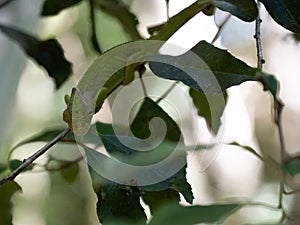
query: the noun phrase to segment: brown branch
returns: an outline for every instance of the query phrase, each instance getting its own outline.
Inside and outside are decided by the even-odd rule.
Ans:
[[[282,111],[284,106],[280,99],[277,99],[276,97],[274,104],[274,121],[276,125],[278,130],[280,146],[280,150],[281,166],[282,176],[280,184],[280,188],[279,205],[278,207],[281,208],[282,206],[283,195],[285,191],[284,186],[285,180],[285,176],[284,167],[286,160],[286,154],[285,143],[284,138],[282,125],[281,120],[282,122]]]
[[[286,154],[284,138],[282,126],[281,121],[281,117],[284,104],[282,102],[277,96],[275,99],[274,97],[274,121],[277,127],[279,135],[280,148],[281,168],[281,176],[280,187],[279,200],[278,209],[282,209],[283,196],[285,192],[284,187],[285,181],[285,177],[284,166],[286,159]],[[255,38],[256,39],[257,57],[257,66],[261,71],[265,62],[265,61],[263,57],[263,53],[261,35],[261,25],[262,21],[260,17],[260,2],[257,2],[258,12],[258,16],[256,20],[255,31],[254,39]]]
[[[257,2],[258,14],[257,19],[256,17],[255,29],[255,33],[254,37],[256,40],[257,58],[258,58],[257,63],[257,67],[260,69],[262,69],[265,62],[265,60],[263,58],[262,42],[261,37],[261,25],[262,21],[261,19],[259,9],[260,11],[260,2]]]
[[[179,82],[180,81],[176,81],[161,95],[156,101],[156,103],[159,104],[161,100],[162,101],[165,97],[166,98],[169,93],[170,95],[170,93],[176,86]]]
[[[1,186],[7,182],[15,179],[16,175],[17,176],[23,171],[30,165],[38,158],[46,152],[53,146],[62,139],[71,131],[70,128],[67,128],[56,137],[48,143],[43,147],[37,151],[32,155],[28,158],[24,160],[22,164],[16,169],[10,173],[10,174],[0,181],[0,186]]]

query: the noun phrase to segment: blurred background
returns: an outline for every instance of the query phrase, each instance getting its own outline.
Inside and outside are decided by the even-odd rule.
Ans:
[[[43,2],[39,0],[13,1],[0,11],[0,22],[8,24],[45,39],[56,37],[65,50],[66,58],[73,63],[74,74],[57,92],[51,78],[48,77],[43,69],[27,58],[18,46],[0,33],[0,100],[1,104],[0,119],[0,159],[6,159],[11,148],[23,139],[46,129],[65,126],[61,115],[65,108],[64,95],[69,93],[97,55],[89,43],[90,28],[88,4],[84,1],[76,6],[65,10],[56,16],[40,18],[39,14]],[[192,186],[195,198],[194,204],[207,204],[215,202],[255,201],[267,203],[276,206],[278,202],[279,184],[279,171],[273,163],[279,160],[279,147],[277,131],[272,119],[272,99],[259,84],[248,82],[228,89],[229,99],[222,120],[223,132],[217,135],[224,143],[235,141],[253,148],[267,159],[268,163],[262,163],[258,158],[238,147],[223,145],[207,153],[195,152],[189,157],[188,168],[188,179]],[[65,183],[59,172],[44,172],[38,169],[21,174],[16,180],[24,191],[13,196],[13,216],[15,225],[31,225],[86,224],[93,225],[99,224],[95,211],[96,197],[92,189],[85,162],[81,160],[79,178],[72,184]],[[262,6],[262,33],[264,57],[266,61],[264,68],[265,72],[276,75],[280,82],[280,96],[285,104],[283,115],[283,125],[287,151],[293,155],[300,150],[300,134],[298,125],[300,121],[300,102],[297,98],[300,94],[299,83],[300,63],[300,44],[293,40],[289,32],[273,22]],[[254,23],[246,23],[232,16],[225,26],[221,35],[215,45],[229,50],[232,54],[246,62],[251,66],[256,66],[256,52],[254,35]],[[218,11],[216,17],[207,17],[201,13],[193,18],[168,41],[184,48],[189,49],[203,39],[210,43],[218,30],[217,24],[224,18],[224,13]],[[204,120],[198,117],[195,109],[186,108],[182,102],[189,101],[174,91],[167,97],[173,102],[179,102],[175,109],[181,113],[183,134],[188,144],[207,143],[211,137]],[[138,29],[143,37],[148,37],[147,27],[167,21],[165,0],[127,0],[131,10],[137,15],[139,22]],[[97,9],[96,16],[98,40],[104,51],[118,44],[130,41],[129,37],[117,20]],[[260,206],[245,207],[227,220],[224,224],[266,223],[278,220],[281,216],[281,212]],[[38,159],[37,163],[43,165],[50,156],[66,160],[75,159],[80,153],[76,147],[58,143],[48,154]],[[35,151],[45,143],[35,143],[22,146],[15,150],[11,157],[21,160]],[[169,11],[170,17],[195,1],[169,0]],[[300,209],[297,205],[298,195],[284,198],[284,208],[297,213]],[[109,103],[105,103],[103,110],[98,117],[101,121],[111,122]],[[213,163],[203,167],[201,163],[208,153],[215,156]],[[168,86],[146,87],[153,91],[164,92]],[[297,176],[288,182],[296,188],[299,182]]]

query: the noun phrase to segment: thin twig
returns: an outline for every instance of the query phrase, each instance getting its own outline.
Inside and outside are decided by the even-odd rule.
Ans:
[[[139,73],[139,77],[141,84],[144,96],[144,97],[148,97],[148,96],[145,84],[142,77],[142,73],[140,71]]]
[[[280,148],[281,167],[282,179],[281,177],[280,187],[279,206],[277,207],[281,208],[282,206],[283,195],[285,191],[284,188],[285,179],[284,166],[286,157],[286,153],[285,144],[282,126],[281,121],[282,121],[282,117],[283,104],[279,99],[275,99],[274,106],[274,121],[277,127],[279,136]]]
[[[156,101],[157,104],[159,104],[161,100],[162,100],[167,97],[167,96],[175,87],[179,82],[180,81],[176,81],[165,91],[166,92],[162,94]]]
[[[211,42],[211,44],[214,44],[215,42],[220,36],[222,32],[224,27],[229,20],[231,16],[231,14],[228,14],[224,21],[223,22],[218,28],[218,30],[216,34]]]
[[[90,17],[92,28],[92,32],[91,41],[95,50],[100,54],[102,54],[102,52],[97,39],[96,30],[96,21],[94,9],[94,4],[93,0],[89,0],[90,10]]]
[[[261,25],[262,21],[260,15],[260,2],[257,2],[258,14],[257,19],[256,17],[255,29],[255,33],[254,37],[256,40],[257,58],[258,58],[257,63],[257,67],[260,69],[262,69],[265,61],[263,58],[262,42],[261,37]]]
[[[164,1],[166,2],[166,10],[167,20],[168,22],[170,18],[169,9],[169,0]]]
[[[1,9],[7,5],[8,4],[12,2],[13,1],[15,0],[7,0],[1,3],[0,4],[0,9]]]
[[[281,121],[282,110],[284,105],[283,104],[279,98],[275,98],[274,101],[274,121],[278,129],[280,145],[281,170],[281,175],[279,199],[278,209],[282,209],[283,196],[285,191],[284,188],[285,179],[284,166],[286,157],[286,153],[284,139],[283,131]],[[259,11],[258,16],[256,20],[255,33],[254,38],[256,39],[257,55],[258,60],[257,61],[257,67],[262,70],[265,61],[263,57],[262,43],[261,36],[261,25],[262,21],[260,17],[260,13]],[[257,2],[258,12],[260,8],[260,2]]]
[[[46,152],[53,146],[62,139],[71,131],[70,128],[67,128],[56,137],[48,143],[43,147],[37,151],[32,155],[28,158],[24,160],[22,164],[16,169],[10,173],[10,174],[0,181],[0,186],[9,181],[14,180],[16,176],[17,176],[23,171],[30,165],[38,158]]]

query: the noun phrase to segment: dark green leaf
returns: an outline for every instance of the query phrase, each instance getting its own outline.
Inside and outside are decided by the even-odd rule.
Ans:
[[[262,2],[269,13],[276,22],[285,28],[291,31],[296,33],[300,33],[300,2],[297,0],[259,0]]]
[[[156,34],[149,39],[156,40],[160,40],[165,41],[169,39],[176,31],[196,15],[206,8],[209,4],[210,1],[206,0],[199,0],[194,3],[188,7],[184,9],[177,14],[171,18],[169,20],[161,30]]]
[[[137,29],[138,21],[136,17],[133,13],[130,12],[127,5],[125,5],[122,1],[118,0],[95,0],[94,3],[95,7],[98,7],[106,13],[110,15],[115,18],[117,18],[120,23],[123,27],[126,32],[131,36],[132,40],[137,40],[142,39]]]
[[[153,127],[154,134],[149,130],[149,122],[154,118],[159,118],[164,121],[160,121],[166,125],[166,133],[160,133],[155,135],[157,135],[165,137],[165,140],[172,141],[179,141],[181,134],[180,130],[178,126],[168,114],[162,109],[153,101],[149,98],[145,98],[143,103],[139,110],[139,111],[131,125],[131,129],[134,135],[138,138],[144,139],[148,138],[156,133],[160,129],[161,123],[157,124],[157,127]],[[125,146],[121,143],[119,139],[123,139],[127,142],[129,142],[134,146],[138,144],[138,140],[133,137],[124,137],[112,135],[102,135],[102,140],[107,150],[112,156],[117,158],[125,162],[130,164],[141,165],[153,164],[162,160],[170,154],[173,150],[173,146],[169,147],[169,148],[165,146],[156,148],[150,151],[136,151]],[[105,125],[97,124],[98,132],[101,128],[105,134]],[[108,132],[112,132],[112,130]]]
[[[178,126],[170,116],[159,106],[154,101],[149,98],[145,98],[136,116],[131,125],[131,129],[134,135],[139,138],[144,139],[148,138],[151,134],[151,132],[149,128],[150,122],[153,118],[161,118],[164,122],[167,127],[167,130],[165,136],[166,140],[177,142],[179,141],[181,134],[181,132]]]
[[[300,157],[296,157],[298,158],[295,158],[291,160],[287,163],[285,164],[285,168],[290,175],[293,176],[299,173],[300,173]]]
[[[41,14],[42,16],[46,16],[55,15],[59,13],[61,11],[67,8],[75,5],[82,1],[83,0],[46,0],[44,3],[43,8]]]
[[[130,222],[130,220],[132,224],[145,224],[146,220],[146,216],[144,210],[140,204],[140,199],[139,192],[136,187],[125,186],[116,184],[112,184],[110,185],[106,185],[101,188],[101,192],[97,194],[98,198],[97,207],[98,216],[100,219],[100,223],[101,221],[104,225],[107,221],[114,220],[115,218],[122,219],[126,222]]]
[[[0,30],[10,38],[19,44],[28,56],[32,57],[37,63],[45,68],[51,78],[52,77],[55,81],[56,87],[58,88],[68,79],[72,72],[72,66],[70,62],[65,58],[63,50],[59,43],[55,39],[51,39],[43,41],[39,40],[36,38],[14,28],[8,27],[0,24]]]
[[[8,164],[9,169],[12,171],[18,168],[23,162],[19,160],[15,160],[17,159],[13,160],[10,160]],[[35,165],[33,162],[32,164],[22,171],[23,172],[32,170]]]
[[[150,63],[150,68],[157,76],[168,79],[181,81],[188,86],[192,88],[205,93],[206,94],[219,94],[231,86],[238,85],[246,81],[254,81],[256,73],[260,70],[251,67],[242,61],[236,58],[226,51],[215,47],[204,41],[200,41],[191,51],[197,55],[200,59],[190,52],[184,54],[179,56],[175,56],[159,55],[150,57],[150,61],[155,61]]]
[[[149,224],[150,225],[172,224],[173,225],[192,225],[200,223],[221,223],[231,214],[240,208],[240,206],[236,204],[220,205],[196,206],[183,207],[177,204],[170,204],[172,205],[167,205],[162,208],[159,212],[155,214]]]
[[[166,130],[165,139],[167,141],[177,142],[180,140],[181,132],[178,126],[170,116],[152,100],[149,98],[145,98],[136,116],[131,125],[131,129],[134,135],[139,138],[144,139],[149,138],[152,134],[149,128],[150,126],[150,121],[155,118],[161,118],[164,122],[166,126]],[[182,193],[187,201],[191,203],[193,199],[191,188],[186,179],[186,165],[170,178],[166,180],[156,184],[148,186],[140,187],[144,190],[153,191],[158,191],[165,190],[169,188],[173,188],[178,191]],[[150,159],[161,160],[169,155],[175,149],[165,147],[163,148],[158,148],[154,150],[145,152],[142,152],[150,155],[146,157],[141,157],[143,160],[143,162]],[[152,128],[155,133],[156,131],[161,128]],[[186,161],[185,155],[183,155],[182,160]]]
[[[258,10],[256,4],[257,3],[253,0],[211,0],[214,5],[220,9],[224,11],[226,11],[239,18],[247,22],[250,22],[255,20],[258,14]]]
[[[12,225],[12,217],[11,212],[12,206],[11,199],[14,194],[18,191],[22,189],[20,187],[16,182],[12,181],[10,181],[1,186],[0,187],[0,210],[1,214],[0,225]]]
[[[114,130],[114,126],[113,128],[112,124],[103,123],[101,122],[97,122],[96,124],[96,128],[98,132],[99,135],[113,135],[115,134]]]
[[[138,187],[142,190],[152,192],[165,190],[171,188],[181,193],[185,199],[188,203],[192,204],[193,200],[193,195],[190,184],[187,182],[186,175],[186,166],[185,166],[179,170],[176,174],[166,180],[152,185]]]
[[[94,190],[97,195],[98,200],[97,205],[97,211],[98,217],[101,223],[105,225],[108,224],[116,224],[114,225],[123,224],[135,224],[139,225],[146,224],[146,216],[143,208],[140,203],[140,194],[139,190],[135,187],[131,186],[120,185],[109,181],[104,181],[104,179],[99,175],[89,166],[89,169],[92,179]]]
[[[166,189],[166,190],[151,192],[147,192],[147,190],[143,196],[142,195],[143,200],[149,207],[152,215],[158,211],[162,206],[166,204],[170,204],[172,202],[176,202],[179,204],[180,199],[180,195],[179,194],[176,190],[172,189]]]
[[[63,129],[52,129],[54,130],[45,131],[39,134],[33,136],[22,141],[15,146],[13,147],[12,151],[20,146],[28,143],[37,142],[48,142],[52,140],[65,130]],[[64,139],[66,143],[76,143],[76,141],[73,132],[69,132],[64,138],[63,141]]]
[[[177,124],[154,102],[150,99],[146,98],[139,110],[131,126],[132,132],[139,138],[147,138],[151,133],[149,129],[149,122],[151,119],[159,117],[163,120],[167,127],[166,137],[166,142],[161,144],[150,151],[137,151],[127,147],[119,139],[127,142],[131,146],[136,146],[137,141],[134,137],[129,137],[112,135],[113,131],[111,125],[99,124],[96,125],[99,133],[101,134],[102,140],[104,145],[111,156],[121,161],[131,165],[150,165],[161,161],[170,155],[175,149],[176,145],[167,141],[179,141],[181,133]],[[192,203],[193,197],[190,186],[187,182],[186,177],[186,165],[183,163],[183,167],[174,175],[164,181],[152,185],[140,187],[141,190],[152,192],[160,191],[172,188],[177,191],[182,193],[188,202]],[[179,157],[182,162],[186,162],[186,152],[183,152]],[[154,133],[156,130],[154,127]]]
[[[124,137],[112,135],[103,135],[102,138],[103,143],[108,153],[114,158],[123,163],[133,165],[143,166],[152,165],[160,162],[172,153],[177,146],[167,142],[161,144],[157,147],[149,151],[137,151],[130,148],[122,144],[119,140],[125,141],[130,145],[136,146],[136,143],[134,139],[129,137]],[[186,152],[182,152],[182,154],[178,154],[171,163],[176,164],[179,160],[181,168],[175,168],[180,170],[178,172],[174,171],[169,172],[165,175],[163,171],[160,171],[161,174],[157,174],[157,172],[153,171],[154,173],[150,179],[156,179],[155,177],[156,175],[160,179],[165,176],[166,179],[157,183],[151,185],[143,186],[139,186],[139,189],[145,191],[160,191],[172,188],[177,191],[183,194],[186,200],[191,204],[193,200],[193,195],[191,189],[191,187],[187,181],[186,176]],[[139,180],[141,176],[143,177],[147,176],[142,174],[137,167],[136,171],[132,171],[131,173],[133,177],[136,177],[136,183],[139,184]],[[97,153],[97,159],[98,163],[104,164],[103,160],[105,161],[113,167],[113,161],[107,158],[107,160]],[[91,163],[93,159],[90,159],[90,163]],[[152,171],[148,171],[150,175]],[[116,170],[118,169],[114,167]]]
[[[293,33],[292,36],[296,42],[300,42],[300,33]]]
[[[258,76],[258,80],[262,83],[265,91],[270,91],[275,100],[277,98],[277,94],[279,89],[279,83],[277,79],[272,75],[264,74],[262,74]]]
[[[60,171],[60,173],[64,180],[69,184],[75,183],[74,182],[78,176],[79,174],[79,167],[78,163],[73,163],[72,165],[66,168],[62,168]]]
[[[203,117],[205,120],[207,125],[211,130],[212,132],[216,134],[221,124],[221,117],[225,108],[227,100],[227,96],[226,92],[225,92],[220,95],[214,95],[208,96],[203,93],[193,89],[192,90],[191,88],[189,93],[198,112],[198,115]],[[209,98],[210,102],[208,100]]]
[[[124,145],[122,142],[126,142],[129,146],[141,146],[141,148],[145,147],[138,139],[131,137],[124,136],[108,135],[101,135],[102,141],[108,153],[114,158],[123,162],[124,163],[132,165],[141,166],[151,165],[159,162],[163,160],[171,154],[174,150],[176,146],[170,143],[169,146],[167,143],[159,145],[159,146],[151,150],[147,151],[140,150],[140,151],[135,150]],[[151,146],[151,143],[148,144]]]
[[[202,11],[204,14],[208,16],[212,16],[214,14],[216,7],[212,4],[209,5]]]

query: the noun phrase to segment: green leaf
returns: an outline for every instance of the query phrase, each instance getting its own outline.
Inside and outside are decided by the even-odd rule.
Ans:
[[[257,78],[263,85],[265,91],[270,91],[275,100],[277,98],[278,94],[279,87],[279,83],[277,79],[272,75],[264,74],[259,74],[259,76],[257,76]]]
[[[158,105],[154,101],[147,97],[146,97],[143,102],[140,108],[131,125],[131,129],[134,135],[139,138],[144,139],[148,138],[151,134],[151,132],[149,128],[150,122],[153,118],[161,118],[164,122],[167,128],[166,134],[165,135],[165,139],[170,141],[177,142],[180,140],[181,132],[176,122]]]
[[[72,165],[66,168],[62,168],[60,171],[60,173],[64,180],[69,184],[70,184],[74,183],[79,174],[79,167],[78,163],[73,163]]]
[[[166,126],[165,140],[177,143],[180,139],[181,135],[180,129],[174,120],[160,107],[154,101],[149,98],[145,98],[140,108],[131,125],[131,129],[134,135],[139,138],[144,139],[148,138],[153,135],[149,129],[150,125],[150,121],[155,118],[159,118],[162,119]],[[187,201],[191,203],[193,199],[191,188],[186,179],[186,165],[178,171],[175,175],[168,179],[159,183],[145,187],[145,186],[140,189],[151,191],[149,190],[158,191],[165,190],[173,187],[177,191],[182,193]],[[150,159],[161,160],[171,154],[173,150],[171,145],[171,148],[161,147],[151,151],[143,152],[145,154],[149,154],[149,156],[145,156],[141,158],[143,162]],[[186,156],[185,153],[182,157],[186,163]],[[161,128],[157,128],[152,128],[154,132]]]
[[[96,124],[98,132],[101,135],[102,141],[108,153],[113,157],[124,163],[132,165],[151,165],[155,163],[160,162],[170,155],[176,147],[176,143],[172,144],[171,140],[174,142],[179,141],[181,133],[177,124],[154,102],[146,97],[138,112],[132,124],[131,129],[134,134],[139,138],[147,138],[151,133],[149,129],[149,121],[154,118],[158,117],[164,120],[167,127],[166,137],[165,141],[149,151],[137,151],[124,145],[124,141],[130,146],[137,146],[139,143],[137,139],[133,137],[123,136],[117,136],[115,135],[111,125],[105,124]],[[188,202],[192,203],[193,196],[191,188],[186,179],[186,153],[183,149],[182,153],[177,155],[175,160],[180,160],[183,165],[178,172],[174,172],[175,174],[161,182],[151,185],[139,187],[142,191],[154,192],[166,190],[170,188],[182,193]],[[139,171],[134,171],[132,176],[136,175],[137,178]],[[98,156],[103,160],[103,156]]]
[[[1,198],[0,205],[0,210],[1,214],[0,225],[12,225],[12,217],[11,213],[12,207],[11,199],[16,192],[21,190],[20,186],[15,182],[14,181],[10,181],[1,186],[0,187],[0,200]]]
[[[142,197],[144,202],[149,206],[150,210],[152,215],[158,211],[162,206],[166,204],[170,204],[171,202],[175,202],[179,204],[180,199],[180,195],[179,194],[176,190],[172,189],[166,189],[166,190],[150,192],[145,191],[145,192]]]
[[[23,162],[19,160],[15,159],[14,160],[10,160],[8,164],[9,169],[12,171],[18,168]],[[35,163],[31,163],[33,164],[30,164],[27,168],[22,171],[23,172],[29,171],[33,169],[35,165]]]
[[[207,125],[215,135],[217,133],[221,124],[221,117],[225,108],[227,100],[227,93],[225,92],[219,95],[214,95],[208,96],[203,93],[198,91],[194,89],[190,89],[189,93],[198,112],[198,115],[203,117],[205,120]],[[209,98],[211,102],[208,101]]]
[[[292,35],[293,39],[297,42],[300,42],[300,33],[293,33]]]
[[[296,175],[296,174],[300,173],[300,157],[296,157],[298,158],[295,158],[286,163],[285,166],[286,171],[292,176]]]
[[[208,16],[210,16],[214,15],[216,7],[212,4],[208,5],[202,12],[204,12],[202,13]]]
[[[94,3],[95,7],[98,7],[106,13],[117,19],[123,27],[125,31],[129,34],[132,39],[133,40],[137,40],[142,39],[137,29],[138,21],[136,17],[133,13],[131,13],[127,5],[125,5],[122,1],[118,0],[95,0]]]
[[[159,212],[154,215],[152,220],[150,221],[149,225],[159,225],[163,224],[182,225],[182,224],[187,225],[192,225],[200,223],[222,223],[229,215],[233,213],[241,207],[236,204],[219,205],[197,206],[192,206],[184,207],[177,204],[171,204],[163,207]]]
[[[114,158],[124,163],[137,166],[142,166],[151,165],[159,162],[163,160],[169,156],[174,150],[176,146],[172,144],[164,143],[153,149],[146,151],[141,150],[139,151],[128,147],[121,142],[125,142],[131,146],[139,146],[144,147],[138,139],[131,137],[126,136],[106,135],[101,135],[102,141],[108,153]],[[148,144],[151,146],[151,143]]]
[[[34,142],[48,142],[52,140],[65,130],[64,129],[60,129],[58,128],[56,129],[49,130],[41,133],[28,138],[22,141],[15,146],[13,148],[11,151],[15,150],[17,148],[22,145]],[[73,132],[69,132],[64,138],[63,141],[64,139],[66,143],[76,143],[76,141]]]
[[[196,15],[206,8],[208,5],[209,7],[210,0],[199,0],[194,3],[188,7],[184,9],[177,14],[171,18],[169,20],[161,30],[156,34],[149,39],[153,40],[160,40],[165,41],[169,39],[176,31]]]
[[[211,0],[211,1],[215,6],[224,11],[226,11],[239,18],[247,22],[251,22],[255,20],[258,15],[258,11],[255,0],[237,0],[239,1],[233,0]]]
[[[89,165],[101,173],[106,174],[106,176],[112,176],[114,180],[117,180],[123,183],[125,182],[129,184],[139,186],[140,191],[146,191],[153,192],[160,191],[172,188],[178,192],[182,193],[186,200],[192,204],[193,195],[189,184],[186,179],[186,152],[184,151],[181,155],[177,152],[175,157],[169,160],[167,164],[163,166],[164,170],[154,167],[144,167],[147,169],[140,167],[124,166],[124,163],[119,163],[125,160],[132,164],[137,163],[134,160],[134,154],[126,154],[126,149],[120,144],[114,144],[114,141],[119,141],[112,135],[103,135],[110,141],[109,146],[106,142],[106,151],[113,151],[122,153],[122,155],[118,158],[122,160],[114,160],[96,151],[85,146],[84,148]],[[174,150],[176,146],[172,145],[169,143],[162,143],[160,149],[166,151]],[[146,164],[149,160],[147,157],[140,157],[144,160],[138,162]],[[152,183],[158,180],[156,184],[149,185],[145,185],[145,183]],[[93,176],[93,180],[96,180],[100,177],[96,175],[97,176]],[[102,183],[104,179],[100,178],[98,183]],[[175,165],[174,171],[169,168]],[[158,155],[160,155],[162,151],[158,151]],[[178,162],[181,167],[177,168]],[[132,152],[134,150],[127,149]],[[165,180],[160,180],[165,177]],[[116,145],[119,148],[115,148]],[[179,169],[179,172],[175,171]],[[110,136],[112,139],[109,140]]]
[[[82,1],[82,0],[46,0],[44,3],[41,13],[42,16],[50,16],[58,14],[61,11],[67,8],[75,5]]]
[[[59,43],[55,39],[51,39],[43,41],[39,40],[36,38],[14,28],[2,25],[0,25],[0,30],[5,34],[11,39],[18,43],[26,53],[26,54],[34,59],[37,63],[45,68],[51,78],[52,77],[54,79],[57,89],[67,80],[72,73],[72,66],[70,62],[65,58],[63,50]]]
[[[178,192],[180,192],[188,203],[192,204],[194,198],[193,195],[190,184],[187,182],[186,175],[186,165],[180,169],[176,174],[166,180],[153,185],[143,186],[139,187],[140,190],[148,191],[149,192],[153,192],[165,190],[172,188]]]
[[[285,28],[291,31],[296,33],[300,33],[300,12],[299,10],[300,6],[300,2],[297,0],[260,0],[264,5],[266,9],[274,20],[279,24]]]
[[[98,132],[99,136],[102,135],[115,135],[115,133],[114,129],[125,129],[125,127],[122,127],[118,125],[114,125],[114,127],[112,124],[108,123],[97,122],[96,124],[96,128]]]
[[[137,146],[137,140],[131,137],[110,135],[102,135],[102,140],[105,147],[110,156],[127,165],[144,166],[152,165],[160,162],[167,158],[173,152],[177,145],[174,145],[169,142],[162,142],[159,146],[147,151],[137,151],[124,145],[120,140],[127,143],[130,146]],[[182,152],[181,154],[177,153],[176,157],[172,161],[174,165],[178,161],[180,161],[182,165],[178,172],[174,171],[175,175],[168,175],[161,171],[159,175],[155,175],[161,177],[166,177],[166,179],[162,181],[155,184],[144,186],[138,187],[142,190],[151,191],[158,191],[165,190],[169,188],[172,188],[183,194],[185,198],[188,202],[192,203],[193,197],[192,193],[191,188],[186,179],[186,152]],[[104,160],[113,167],[113,163],[112,160],[108,158],[105,160],[104,156],[100,155],[97,153],[96,157],[101,157],[97,159],[99,163]],[[136,170],[131,172],[132,177],[137,177],[144,176],[140,174],[139,167],[136,167]],[[139,184],[138,178],[137,179],[137,183]],[[140,172],[143,173],[143,170]]]
[[[146,224],[146,216],[143,208],[140,203],[140,192],[136,187],[132,186],[127,186],[114,183],[106,180],[98,174],[90,166],[89,169],[93,183],[93,187],[98,199],[97,204],[97,214],[100,221],[103,225],[110,224],[134,224],[139,225]]]
[[[200,41],[195,47],[190,50],[197,55],[201,59],[195,58],[195,55],[189,52],[179,56],[158,55],[150,57],[150,67],[154,74],[162,78],[181,81],[188,86],[206,94],[220,94],[229,87],[240,84],[246,81],[255,81],[255,75],[260,71],[256,68],[252,68],[242,61],[236,58],[226,51],[215,47],[204,41]]]

